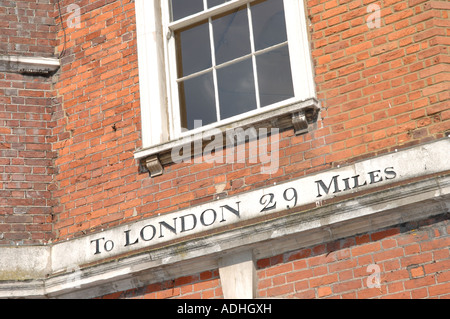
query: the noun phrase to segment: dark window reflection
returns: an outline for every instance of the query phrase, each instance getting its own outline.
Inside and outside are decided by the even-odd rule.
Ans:
[[[211,8],[227,2],[232,0],[208,0],[208,8]]]
[[[246,6],[234,10],[232,13],[225,14],[213,19],[214,40],[215,44],[216,62],[217,65],[251,53],[248,18]]]
[[[176,33],[178,61],[178,76],[181,77],[206,69],[212,66],[211,52],[208,22],[203,22],[194,26]]]
[[[256,57],[258,76],[260,98],[260,102],[262,107],[294,97],[294,92],[293,88],[288,46],[287,45],[280,48],[266,52]]]
[[[194,129],[194,120],[201,120],[203,125],[211,124],[217,121],[214,88],[212,72],[210,72],[184,81],[179,84],[180,108],[182,127],[186,128],[189,130]]]
[[[280,43],[287,41],[287,37],[285,17],[283,2],[283,0],[265,0],[263,1],[257,1],[251,5],[253,27],[255,46],[255,50],[261,50]]]
[[[231,10],[221,15],[212,17],[209,21],[202,21],[181,30],[176,31],[175,36],[177,51],[177,67],[179,82],[180,111],[182,127],[191,130],[195,128],[194,121],[201,120],[203,126],[216,122],[220,119],[225,119],[257,109],[257,100],[254,75],[257,75],[260,102],[263,107],[294,97],[288,44],[271,48],[287,41],[287,33],[283,0],[258,0],[250,3],[255,50],[254,55],[237,62],[232,60],[252,54],[251,45],[248,9],[247,5]],[[173,19],[177,20],[199,12],[203,11],[203,0],[171,0]],[[227,2],[229,0],[206,0],[209,9]],[[213,71],[212,51],[215,53],[215,67]],[[212,26],[213,47],[210,42],[211,35],[209,30]],[[219,102],[219,113],[217,113],[216,98]],[[215,75],[217,75],[216,88],[214,85]],[[254,70],[253,61],[256,61],[256,70]],[[203,71],[201,75],[195,73]]]
[[[203,6],[203,0],[171,0],[172,16],[172,21],[175,21],[196,13],[203,11],[204,7]]]
[[[252,59],[250,58],[245,60],[222,68],[217,69],[217,75],[219,95],[221,119],[225,119],[242,113],[256,109],[256,97],[252,63]]]

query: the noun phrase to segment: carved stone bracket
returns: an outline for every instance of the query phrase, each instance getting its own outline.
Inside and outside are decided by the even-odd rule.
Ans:
[[[163,174],[163,167],[157,155],[156,155],[146,158],[145,163],[145,164],[147,168],[150,173],[151,177],[153,177],[158,176]]]
[[[292,121],[294,129],[295,134],[298,135],[308,133],[308,123],[305,112],[303,111],[299,111],[297,112],[292,114]]]

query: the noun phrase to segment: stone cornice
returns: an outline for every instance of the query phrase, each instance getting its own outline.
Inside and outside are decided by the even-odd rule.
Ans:
[[[82,250],[87,248],[77,243],[87,242],[84,238],[47,246],[15,247],[0,247],[2,258],[0,262],[0,297],[7,298],[32,297],[49,298],[69,297],[76,298],[88,298],[179,277],[219,268],[219,260],[227,255],[251,250],[256,260],[287,252],[292,250],[342,238],[436,215],[448,213],[450,209],[450,169],[445,159],[441,167],[427,168],[428,162],[424,169],[420,159],[432,154],[435,161],[440,161],[440,154],[447,157],[449,140],[447,139],[399,152],[398,156],[407,159],[411,151],[421,151],[422,155],[416,156],[414,162],[405,163],[410,168],[415,166],[418,173],[393,183],[362,191],[355,192],[342,196],[333,196],[322,200],[319,204],[298,206],[295,211],[280,211],[279,213],[255,218],[211,232],[204,232],[182,240],[165,242],[159,245],[146,247],[101,259],[83,260],[77,249]],[[377,158],[361,162],[362,167],[377,162]],[[331,170],[331,175],[337,174],[335,170]]]
[[[12,56],[0,55],[0,72],[4,72],[17,73],[28,75],[37,75],[48,76],[53,74],[59,69],[60,65],[59,59],[55,58],[34,57],[16,56]]]

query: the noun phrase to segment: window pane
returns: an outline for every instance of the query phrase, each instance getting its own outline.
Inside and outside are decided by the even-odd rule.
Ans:
[[[259,88],[261,107],[266,106],[289,98],[294,97],[294,93],[292,79],[288,47],[287,45],[280,48],[266,52],[256,57],[258,74]]]
[[[187,29],[176,33],[178,64],[178,76],[181,77],[206,69],[212,66],[211,52],[209,32],[209,27],[207,22],[203,22]]]
[[[230,1],[232,0],[208,0],[208,8],[211,8]]]
[[[249,111],[256,109],[256,96],[255,92],[252,59],[250,58],[243,61],[221,68],[217,70],[218,89],[219,93],[220,109],[221,119],[225,119]]]
[[[171,0],[172,16],[172,21],[175,21],[193,14],[203,11],[203,0]]]
[[[283,0],[265,0],[261,1],[257,1],[251,5],[253,27],[255,40],[255,50],[259,50],[287,41],[287,37],[285,17],[283,2]]]
[[[201,120],[203,125],[211,124],[217,121],[214,88],[212,72],[210,72],[184,81],[179,84],[180,108],[182,127],[189,130],[194,129],[194,120]]]
[[[223,63],[242,56],[251,53],[248,18],[246,7],[244,6],[233,11],[233,12],[225,14],[213,19],[213,24],[216,60],[216,65]]]

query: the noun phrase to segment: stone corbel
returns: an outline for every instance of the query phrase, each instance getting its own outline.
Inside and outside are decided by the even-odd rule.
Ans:
[[[299,111],[292,114],[292,121],[294,129],[295,134],[298,135],[308,133],[308,123],[306,115],[304,111],[302,110],[303,111]]]
[[[163,167],[157,155],[154,155],[147,158],[146,157],[145,164],[147,168],[150,173],[151,177],[153,177],[158,176],[163,174]]]

